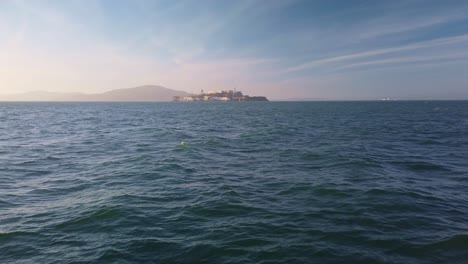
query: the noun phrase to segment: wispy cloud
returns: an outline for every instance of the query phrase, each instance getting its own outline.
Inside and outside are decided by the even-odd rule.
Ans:
[[[410,8],[406,5],[411,2],[403,2],[404,4],[399,4],[397,10],[390,9],[386,13],[382,15],[351,26],[348,30],[349,34],[354,34],[353,41],[359,40],[360,41],[372,38],[391,36],[398,36],[398,34],[411,33],[416,31],[464,20],[468,19],[468,5],[441,7],[429,9],[423,7],[418,9]]]
[[[434,61],[443,61],[452,60],[456,61],[468,59],[468,52],[455,52],[451,54],[424,56],[395,57],[387,59],[383,59],[371,60],[363,62],[353,63],[342,66],[337,67],[335,70],[351,69],[369,66],[373,66],[394,64],[409,63],[414,63]]]
[[[388,54],[406,51],[418,50],[437,47],[442,46],[468,42],[468,35],[460,35],[462,36],[457,36],[432,40],[428,41],[424,41],[412,44],[389,48],[380,49],[372,50],[350,54],[317,60],[305,63],[288,68],[283,72],[287,73],[304,70],[312,68],[321,66],[332,63],[342,62],[371,57],[379,55],[383,55]]]

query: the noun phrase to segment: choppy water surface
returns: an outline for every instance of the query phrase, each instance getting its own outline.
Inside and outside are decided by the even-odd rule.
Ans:
[[[365,102],[253,103],[0,103],[0,263],[69,263],[73,262],[124,263],[460,263],[468,261],[468,102]]]

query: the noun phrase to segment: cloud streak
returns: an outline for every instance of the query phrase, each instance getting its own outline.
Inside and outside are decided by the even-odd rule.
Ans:
[[[402,57],[398,57],[387,59],[370,60],[364,62],[354,63],[342,66],[336,68],[336,70],[359,68],[367,66],[386,65],[390,64],[411,63],[425,62],[434,61],[442,61],[451,60],[449,61],[456,60],[454,61],[464,60],[468,59],[468,52],[456,52],[452,54],[437,55],[429,56],[420,56]]]
[[[382,55],[400,52],[424,49],[442,46],[468,42],[468,35],[462,35],[460,36],[450,37],[427,41],[420,42],[412,44],[396,47],[380,49],[373,50],[339,56],[317,60],[305,63],[291,67],[285,70],[285,73],[287,73],[304,70],[325,65],[326,64],[348,61]]]

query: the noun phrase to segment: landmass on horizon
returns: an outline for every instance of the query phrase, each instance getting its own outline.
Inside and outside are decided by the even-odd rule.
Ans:
[[[230,101],[234,101],[238,102],[243,101],[270,101],[264,96],[253,96],[245,95],[240,91],[233,90],[225,91],[209,91],[205,93],[202,89],[200,94],[182,97],[180,96],[174,96],[173,101],[179,102],[202,101],[223,101],[225,102]]]
[[[131,88],[117,89],[101,93],[90,94],[82,93],[64,93],[41,91],[28,92],[19,94],[4,95],[0,95],[0,101],[54,101],[101,102],[117,102],[121,101],[130,102],[157,102],[172,101],[174,96],[181,96],[183,97],[191,95],[185,91],[173,90],[165,87],[154,85],[144,85]]]
[[[252,96],[244,95],[239,91],[212,91],[196,95],[183,91],[170,89],[162,86],[152,85],[144,85],[136,87],[112,90],[107,92],[93,94],[79,93],[65,93],[42,91],[36,91],[17,94],[0,95],[0,101],[52,101],[75,102],[158,102],[181,101],[269,101],[265,96]]]

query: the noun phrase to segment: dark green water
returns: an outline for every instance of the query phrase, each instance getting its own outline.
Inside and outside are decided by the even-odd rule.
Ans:
[[[0,263],[468,263],[468,102],[434,102],[194,103],[0,103]]]

